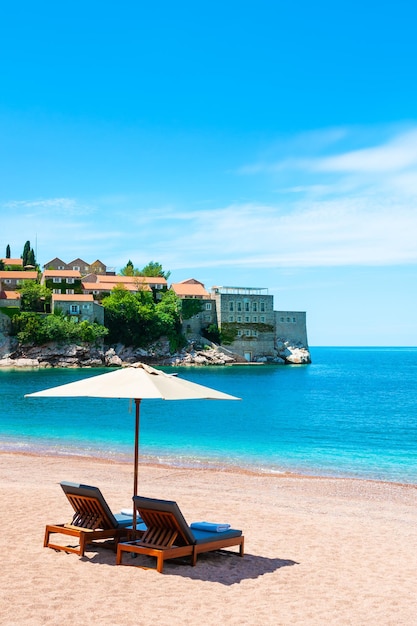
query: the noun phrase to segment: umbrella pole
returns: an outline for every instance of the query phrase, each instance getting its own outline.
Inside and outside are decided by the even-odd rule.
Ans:
[[[139,437],[140,415],[140,399],[135,399],[135,436],[134,459],[134,481],[133,492],[134,496],[138,495],[138,473],[139,451]],[[133,530],[136,531],[136,509],[134,505],[133,510]]]

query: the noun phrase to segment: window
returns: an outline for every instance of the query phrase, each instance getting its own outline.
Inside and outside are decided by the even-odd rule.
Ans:
[[[79,311],[79,306],[74,304],[72,305],[70,305],[70,313],[73,314],[77,314]]]
[[[206,303],[205,306],[205,308],[207,311],[212,310],[212,303]]]
[[[261,312],[265,312],[265,303],[266,302],[262,301],[260,303],[260,310]]]
[[[265,323],[265,316],[260,316],[260,321],[261,323]]]
[[[5,282],[7,284],[11,284],[12,280],[11,282],[11,279],[5,279],[4,283]]]
[[[63,266],[58,266],[57,270],[58,269],[59,270],[63,270],[66,268]]]
[[[287,317],[286,319],[287,323],[290,323],[291,321],[290,317]]]
[[[252,336],[257,336],[258,334],[259,333],[255,330],[252,330]]]
[[[74,282],[74,278],[67,278],[67,284],[74,284],[75,280]]]
[[[61,283],[61,278],[59,277],[53,277],[53,283]]]
[[[231,301],[229,303],[229,310],[230,312],[234,311],[234,303],[235,302]]]
[[[79,271],[80,269],[80,267],[78,266],[73,266],[72,270],[73,269],[75,271]]]
[[[253,312],[257,312],[257,303],[256,301],[252,303],[252,310]]]
[[[53,293],[56,294],[60,294],[61,292],[61,290],[59,289],[53,289]]]
[[[242,317],[241,316],[237,316],[237,322],[241,322],[242,321]]]
[[[294,316],[292,321],[294,322],[292,323],[296,323],[296,319]]]
[[[242,304],[239,300],[239,302],[237,302],[237,311],[240,312],[242,311]]]
[[[246,336],[250,336],[251,332],[248,328],[245,332]]]
[[[249,316],[245,316],[245,322],[250,322],[250,317]]]
[[[257,324],[258,320],[257,316],[253,316],[252,320],[255,324],[256,322]]]
[[[66,294],[71,295],[75,294],[74,293],[74,289],[66,289]]]
[[[90,304],[83,304],[82,307],[84,310],[88,310],[90,308]]]
[[[247,313],[249,310],[249,301],[245,301],[244,304],[244,309]]]
[[[240,330],[237,331],[237,336],[240,337],[242,336],[242,331]]]
[[[234,317],[235,316],[231,315],[229,317],[229,322],[234,322]]]
[[[284,323],[285,320],[284,317],[280,317],[280,322],[283,323]]]

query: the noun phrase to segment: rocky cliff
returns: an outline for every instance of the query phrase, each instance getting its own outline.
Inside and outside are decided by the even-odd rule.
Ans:
[[[0,343],[0,367],[30,367],[43,368],[56,367],[60,368],[99,367],[120,367],[138,362],[143,362],[156,365],[177,366],[193,366],[247,364],[243,358],[233,354],[213,344],[198,345],[192,344],[180,352],[171,355],[168,340],[163,338],[146,349],[138,348],[131,348],[120,345],[111,347],[83,345],[49,343],[42,346],[26,346],[19,344],[11,338],[4,338]],[[309,352],[304,349],[296,346],[283,345],[280,355],[271,362],[282,364],[300,364],[310,362]]]

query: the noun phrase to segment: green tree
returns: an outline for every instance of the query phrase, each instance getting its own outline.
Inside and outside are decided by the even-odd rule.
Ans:
[[[21,306],[21,311],[45,312],[47,306],[51,301],[52,294],[51,290],[42,285],[31,280],[25,280],[20,288]]]
[[[20,314],[16,315],[12,318],[12,331],[13,333],[21,343],[33,343],[38,344],[42,343],[41,336],[42,338],[41,328],[42,322],[41,318],[38,314],[31,312],[21,312]]]
[[[181,334],[180,311],[180,302],[174,292],[165,292],[161,294],[161,298],[156,304],[150,291],[141,291],[133,293],[120,286],[113,289],[110,295],[103,299],[102,304],[105,309],[105,323],[109,330],[108,339],[110,343],[120,342],[126,345],[139,346],[144,346],[164,335],[168,336],[172,344],[177,344]]]
[[[36,267],[36,263],[35,254],[33,248],[31,248],[27,256],[27,265],[31,266]]]
[[[126,266],[121,269],[120,274],[124,276],[131,276],[138,275],[138,273],[136,273],[140,270],[135,269],[131,260],[129,259],[126,265]]]
[[[207,328],[202,330],[202,335],[210,341],[217,344],[221,344],[222,342],[220,330],[217,325],[218,324],[212,324],[207,327]]]
[[[31,312],[22,312],[12,318],[12,328],[19,341],[23,343],[32,343],[36,345],[41,345],[51,341],[66,343],[95,343],[103,338],[108,334],[108,330],[104,326],[94,323],[90,323],[86,321],[79,323],[75,323],[65,315],[62,311],[58,311],[56,314],[44,316]]]
[[[156,262],[151,261],[140,271],[139,275],[149,277],[161,277],[167,280],[171,274],[170,270],[169,272],[164,272],[161,264]]]
[[[23,267],[25,267],[28,263],[28,256],[30,252],[31,247],[30,246],[30,242],[28,239],[25,244],[23,250],[22,257],[21,257],[23,261]]]
[[[157,328],[157,332],[161,335],[166,335],[171,336],[180,332],[181,324],[181,302],[180,300],[173,291],[167,291],[162,294],[161,300],[155,305],[155,313]]]
[[[112,290],[111,294],[102,300],[102,304],[105,309],[105,324],[109,330],[109,342],[120,342],[126,345],[143,346],[147,343],[152,335],[152,323],[154,316],[154,305],[152,293],[147,291],[141,291],[134,293],[127,290],[122,286],[118,286]]]
[[[5,265],[3,261],[3,260],[0,259],[0,271],[3,271],[5,269]]]
[[[156,277],[160,277],[165,278],[167,281],[171,273],[170,271],[167,272],[163,271],[162,265],[159,263],[151,261],[141,269],[135,268],[130,258],[126,265],[120,270],[120,274],[124,276]]]
[[[11,258],[11,253],[10,246],[11,245],[7,244],[6,251],[6,258],[9,259]]]
[[[182,307],[182,316],[183,320],[187,320],[200,313],[203,309],[203,302],[198,299],[185,299],[181,301]]]

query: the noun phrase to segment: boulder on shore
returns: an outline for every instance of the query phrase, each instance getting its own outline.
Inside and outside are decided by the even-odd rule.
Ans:
[[[23,345],[19,344],[7,345],[7,349],[0,351],[0,367],[76,368],[111,367],[121,367],[141,362],[157,365],[174,366],[214,366],[228,365],[236,363],[247,363],[244,358],[214,344],[197,345],[193,342],[182,350],[172,355],[168,339],[163,337],[146,348],[127,347],[120,344],[111,347],[69,344],[60,344],[53,342],[40,346]],[[311,362],[309,350],[304,346],[298,345],[294,346],[285,341],[279,341],[277,345],[277,355],[273,358],[258,358],[257,362],[280,364],[305,364]]]

